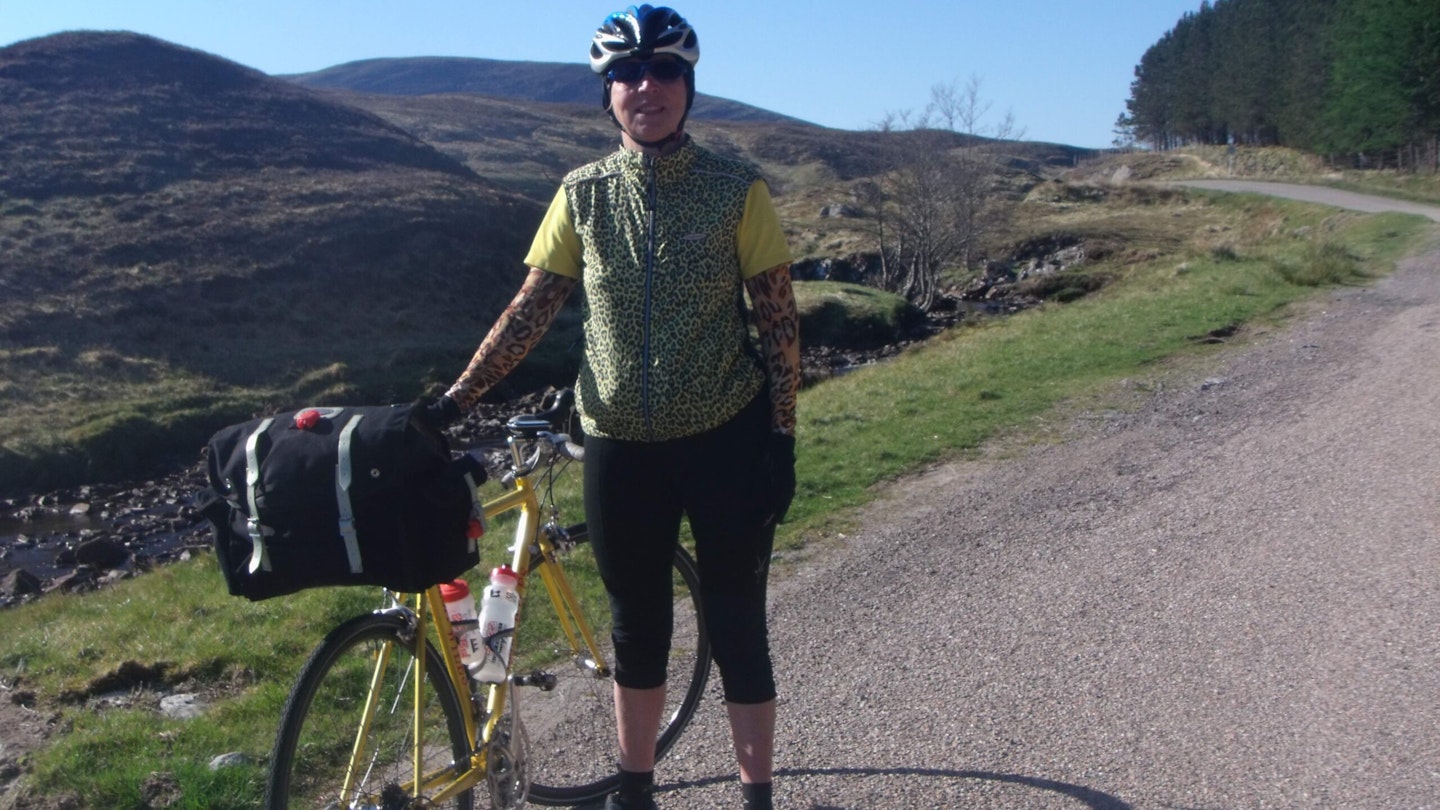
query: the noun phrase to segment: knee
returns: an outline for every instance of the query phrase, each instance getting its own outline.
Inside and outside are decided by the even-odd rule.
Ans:
[[[672,601],[668,598],[653,600],[612,600],[613,623],[611,636],[615,649],[616,683],[627,688],[648,689],[663,685],[666,680],[672,625]]]
[[[715,660],[720,672],[725,699],[730,703],[745,704],[762,703],[775,698],[776,690],[768,641],[768,630],[766,622],[764,593],[761,589],[758,594],[705,594],[706,623]]]

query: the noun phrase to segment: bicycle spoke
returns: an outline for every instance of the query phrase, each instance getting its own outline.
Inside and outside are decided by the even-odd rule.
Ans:
[[[425,773],[418,778],[422,795],[431,795],[456,775],[456,764],[468,756],[460,708],[437,652],[427,644],[426,686],[419,715],[424,737],[415,739],[414,675],[417,664],[411,647],[401,639],[399,621],[382,616],[367,616],[341,626],[319,647],[307,665],[291,697],[274,754],[268,806],[274,808],[383,807],[400,797],[415,795],[417,750]],[[467,809],[472,805],[469,790],[442,806]]]

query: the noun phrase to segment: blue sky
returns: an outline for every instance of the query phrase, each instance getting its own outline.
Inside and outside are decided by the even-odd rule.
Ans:
[[[920,112],[935,85],[979,77],[982,96],[993,105],[984,124],[994,125],[1009,111],[1027,139],[1090,147],[1109,146],[1140,55],[1201,0],[809,0],[672,0],[698,31],[703,54],[697,75],[700,90],[842,130],[870,128],[889,113]],[[582,63],[591,33],[613,8],[603,0],[487,0],[412,2],[383,0],[0,0],[0,45],[65,30],[131,30],[211,53],[272,74],[304,72],[373,57],[448,56]]]

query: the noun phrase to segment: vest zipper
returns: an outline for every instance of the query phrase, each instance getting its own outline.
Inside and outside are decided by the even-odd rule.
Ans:
[[[642,376],[641,405],[646,434],[653,437],[653,420],[650,402],[651,336],[652,306],[652,288],[654,280],[656,243],[657,174],[655,160],[651,155],[645,155],[643,161],[646,169],[647,197],[647,232],[644,275],[644,295],[642,329]]]

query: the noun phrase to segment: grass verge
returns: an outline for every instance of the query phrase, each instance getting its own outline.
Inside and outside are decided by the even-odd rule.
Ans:
[[[1287,306],[1328,285],[1358,283],[1384,272],[1430,228],[1420,218],[1348,214],[1299,204],[1193,194],[1153,208],[1147,227],[1169,234],[1178,248],[1161,252],[1149,249],[1093,269],[1113,280],[1105,290],[1076,301],[953,331],[888,363],[823,383],[805,392],[801,401],[799,494],[780,541],[782,550],[796,548],[845,523],[849,510],[867,502],[877,485],[923,465],[972,453],[995,436],[1020,433],[1059,406],[1100,396],[1122,378],[1158,374],[1168,361],[1214,351],[1209,336],[1231,332],[1239,325],[1281,317]],[[290,682],[313,645],[340,620],[370,607],[369,591],[326,590],[253,605],[226,596],[212,560],[204,556],[89,595],[45,600],[7,612],[0,630],[0,678],[7,690],[57,715],[63,731],[29,762],[31,789],[41,796],[71,797],[80,807],[147,808],[146,785],[172,786],[176,808],[237,808],[257,805],[266,756]],[[193,720],[169,720],[156,711],[161,693],[194,692],[208,700],[204,716]],[[212,772],[210,759],[229,752],[242,753],[247,764]]]

